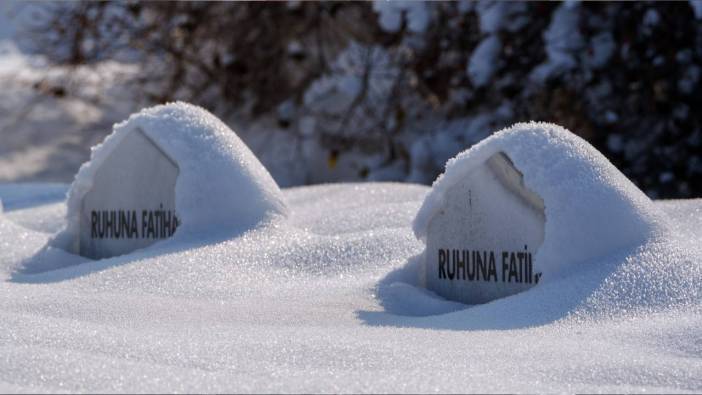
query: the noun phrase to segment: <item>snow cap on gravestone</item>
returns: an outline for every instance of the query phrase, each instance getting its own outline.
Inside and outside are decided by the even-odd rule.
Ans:
[[[664,226],[661,215],[650,199],[635,186],[598,151],[578,136],[557,125],[531,122],[518,124],[498,132],[447,162],[445,173],[436,180],[414,220],[413,228],[416,236],[427,243],[421,282],[435,292],[447,298],[470,304],[481,303],[520,292],[561,275],[578,264],[590,264],[598,258],[622,249],[638,245],[654,235]]]
[[[91,258],[102,258],[127,253],[172,235],[176,228],[182,233],[241,232],[273,217],[288,215],[280,189],[267,171],[235,133],[216,117],[200,107],[179,102],[152,107],[132,115],[129,119],[116,125],[112,134],[101,144],[93,148],[90,160],[81,167],[68,193],[68,225],[65,232],[71,240],[71,250]]]

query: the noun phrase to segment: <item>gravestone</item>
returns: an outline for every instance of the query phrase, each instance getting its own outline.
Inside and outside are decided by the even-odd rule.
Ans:
[[[175,186],[179,171],[177,164],[153,141],[141,129],[135,128],[127,133],[118,144],[99,165],[93,176],[91,187],[84,195],[81,202],[77,241],[79,254],[92,259],[100,259],[125,254],[171,236],[175,231],[179,223],[175,209]]]
[[[428,222],[425,258],[425,279],[427,288],[446,298],[469,304],[483,303],[523,291],[539,283],[541,276],[534,254],[544,241],[545,212],[543,200],[524,185],[522,175],[506,154],[500,152],[493,155],[481,165],[475,167],[461,180],[447,190],[443,205]]]

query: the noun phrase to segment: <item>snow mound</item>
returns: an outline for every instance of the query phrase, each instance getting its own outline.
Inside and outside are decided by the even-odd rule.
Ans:
[[[102,163],[128,134],[139,129],[177,163],[179,170],[175,190],[175,206],[182,225],[177,229],[179,234],[198,234],[221,230],[232,233],[240,233],[270,219],[287,216],[288,211],[280,189],[267,171],[249,149],[234,132],[216,117],[202,108],[182,102],[176,102],[146,109],[132,115],[125,121],[114,126],[114,131],[103,142],[92,149],[90,161],[82,165],[68,193],[67,208],[67,228],[56,240],[66,240],[60,236],[72,236],[78,232],[80,208],[83,196],[91,189],[94,176]]]
[[[430,220],[443,204],[447,191],[468,174],[471,170],[484,163],[494,154],[504,153],[522,174],[525,186],[544,200],[546,221],[544,241],[535,257],[535,262],[542,271],[550,277],[570,266],[602,257],[619,250],[640,245],[659,234],[664,227],[659,211],[648,197],[635,186],[600,153],[581,138],[561,127],[552,124],[531,122],[517,124],[501,131],[448,161],[445,173],[437,179],[414,220],[413,229],[418,238],[426,241],[426,234]]]

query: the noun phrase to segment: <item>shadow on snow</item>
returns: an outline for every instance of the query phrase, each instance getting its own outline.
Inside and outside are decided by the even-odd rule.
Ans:
[[[479,305],[468,305],[447,300],[423,288],[418,285],[421,255],[410,258],[406,265],[393,271],[380,281],[376,288],[376,296],[385,311],[371,311],[361,310],[356,312],[357,317],[366,324],[372,326],[386,326],[449,330],[513,330],[546,325],[566,318],[587,300],[626,257],[634,252],[635,248],[622,250],[604,261],[585,262],[576,270],[553,279],[527,291]]]

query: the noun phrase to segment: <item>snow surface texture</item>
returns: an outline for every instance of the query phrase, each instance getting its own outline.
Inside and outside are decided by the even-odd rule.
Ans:
[[[13,201],[0,218],[0,391],[173,392],[316,392],[320,391],[417,392],[673,392],[702,390],[702,325],[699,230],[702,221],[702,200],[652,203],[674,226],[662,240],[627,253],[610,256],[567,278],[514,296],[473,308],[443,300],[410,284],[412,261],[422,248],[409,226],[429,188],[420,185],[377,183],[304,187],[282,191],[290,211],[289,217],[237,237],[206,245],[158,244],[130,255],[73,265],[80,258],[68,254],[55,258],[66,266],[37,274],[17,274],[49,239],[55,224],[64,220],[66,204],[45,198],[55,192],[56,186],[25,188],[11,184],[0,187],[0,200]],[[653,292],[687,297],[689,305],[677,305],[667,300],[648,312],[626,310]],[[663,243],[680,251],[677,255],[668,255]],[[49,225],[45,228],[30,216],[40,217]],[[619,307],[619,315],[599,314]]]
[[[702,223],[702,201],[651,202],[595,150],[561,128],[545,124],[521,124],[499,133],[451,161],[433,189],[411,184],[374,183],[325,185],[278,190],[232,132],[203,110],[181,104],[150,109],[119,125],[79,174],[67,204],[60,199],[67,186],[0,184],[0,200],[6,203],[0,218],[0,391],[179,392],[669,392],[702,391],[702,278],[699,230]],[[418,235],[445,187],[472,163],[484,160],[497,150],[503,150],[523,173],[525,184],[544,198],[547,219],[546,239],[539,253],[570,263],[560,276],[522,293],[474,307],[445,300],[415,285],[423,246],[411,231],[412,217]],[[47,246],[55,230],[64,225],[72,200],[94,165],[129,127],[137,125],[182,163],[176,202],[183,200],[183,223],[202,224],[200,216],[214,222],[197,234],[186,232],[127,255],[93,261]],[[234,179],[245,171],[256,172],[238,180],[244,193],[263,195],[270,203],[258,212],[264,219],[255,226],[232,233],[232,223],[211,218],[211,207],[198,208],[191,199],[203,193],[200,177],[224,177],[211,172],[225,165]],[[234,195],[226,183],[223,196],[208,196],[203,204],[259,207]],[[184,135],[177,122],[187,123],[194,132]],[[197,164],[188,160],[194,148],[199,148]],[[586,256],[588,264],[574,265]]]
[[[429,222],[443,205],[447,191],[493,155],[500,152],[505,153],[523,175],[525,186],[544,200],[546,221],[544,242],[535,255],[535,267],[544,273],[544,282],[558,273],[569,272],[573,265],[591,261],[622,249],[641,245],[658,234],[664,225],[657,210],[649,199],[622,174],[598,151],[578,136],[556,125],[544,123],[521,123],[498,132],[448,161],[445,173],[438,178],[414,221],[414,230],[417,237],[425,240]]]
[[[238,136],[216,117],[202,108],[179,102],[150,108],[133,115],[126,121],[115,125],[113,133],[107,137],[103,143],[93,148],[90,161],[82,165],[68,193],[68,224],[65,232],[57,237],[56,245],[63,246],[78,233],[80,210],[83,197],[91,188],[93,177],[103,162],[127,135],[137,129],[141,130],[171,158],[176,162],[180,170],[176,183],[176,211],[181,221],[177,235],[210,234],[212,230],[223,231],[228,235],[240,233],[274,216],[283,216],[288,213],[279,188],[268,172]]]

